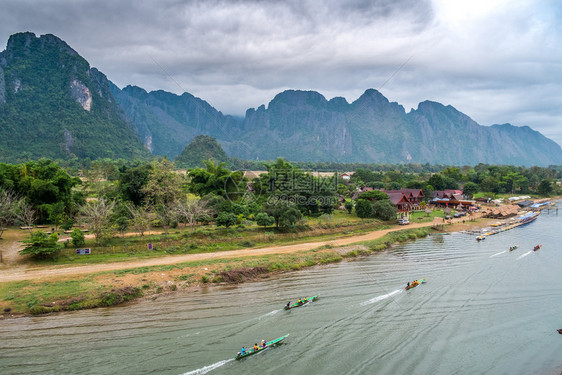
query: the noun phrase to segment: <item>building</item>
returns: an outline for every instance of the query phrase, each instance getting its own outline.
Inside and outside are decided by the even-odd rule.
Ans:
[[[392,193],[403,193],[410,202],[412,205],[416,206],[420,204],[423,200],[426,197],[421,189],[409,189],[391,190],[379,189],[387,194]]]
[[[467,209],[470,207],[475,206],[476,202],[475,200],[469,200],[464,197],[462,190],[445,190],[443,191],[433,191],[431,197],[430,203],[431,203],[437,206],[441,206],[454,207],[458,209]]]
[[[399,213],[402,213],[409,212],[413,206],[413,205],[403,192],[398,191],[398,192],[384,192],[388,195],[390,200],[396,208]]]

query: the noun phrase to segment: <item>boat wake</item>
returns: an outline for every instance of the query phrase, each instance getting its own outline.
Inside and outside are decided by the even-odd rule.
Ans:
[[[402,289],[398,289],[387,294],[375,297],[367,301],[361,303],[362,306],[369,305],[388,298],[403,291]]]
[[[227,359],[229,360],[224,360],[211,365],[207,366],[182,374],[183,375],[194,375],[205,374],[215,369],[220,367],[229,362],[233,361],[235,359]]]
[[[279,312],[283,310],[281,309],[277,309],[279,310],[275,310],[260,316],[257,318],[260,319],[264,318],[274,315]]]
[[[490,258],[500,255],[507,252],[507,250],[504,250],[504,251],[491,255]]]
[[[517,260],[522,259],[524,257],[525,257],[533,252],[532,249],[531,251],[527,251],[529,252],[523,254],[517,258]]]

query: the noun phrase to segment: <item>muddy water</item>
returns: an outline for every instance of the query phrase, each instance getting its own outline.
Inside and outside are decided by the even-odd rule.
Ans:
[[[0,321],[0,368],[2,374],[380,374],[559,374],[562,363],[562,336],[555,331],[562,326],[562,216],[544,212],[535,222],[477,242],[473,236],[461,233],[431,237],[396,247],[387,252],[354,261],[315,268],[237,287],[210,287],[196,293],[182,294],[118,308],[100,309],[43,317]],[[284,344],[240,361],[231,360],[242,345],[250,346],[262,339],[272,339],[290,333]],[[315,294],[322,296],[317,302],[287,312],[280,309],[289,301]],[[428,282],[408,291],[403,290],[406,281],[426,277]],[[532,252],[533,245],[543,243],[542,250]],[[521,246],[513,252],[505,251],[514,244]]]

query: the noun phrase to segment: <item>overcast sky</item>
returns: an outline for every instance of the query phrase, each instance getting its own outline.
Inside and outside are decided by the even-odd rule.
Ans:
[[[402,104],[408,111],[422,101],[431,100],[451,105],[483,125],[509,122],[517,126],[527,125],[562,145],[562,2],[558,0],[355,0],[232,0],[228,1],[196,0],[123,1],[111,0],[2,0],[0,16],[0,50],[4,49],[9,35],[28,30],[38,35],[49,33],[61,38],[118,86],[137,85],[149,91],[161,89],[179,94],[185,91],[203,99],[225,114],[243,115],[246,109],[266,105],[278,93],[287,89],[316,90],[329,99],[341,95],[352,103],[368,88],[378,89],[390,100]]]

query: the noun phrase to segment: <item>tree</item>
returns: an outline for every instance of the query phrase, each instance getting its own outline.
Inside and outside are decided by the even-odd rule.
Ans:
[[[115,205],[115,201],[108,201],[103,198],[97,200],[88,202],[80,209],[85,222],[89,223],[89,228],[94,235],[97,242],[102,233],[109,228],[111,216],[112,216]]]
[[[283,227],[287,224],[291,222],[297,215],[294,211],[296,211],[300,214],[294,203],[288,202],[284,200],[278,199],[269,199],[264,206],[264,211],[270,216],[274,218],[276,227]],[[294,222],[298,221],[300,218],[299,216]]]
[[[538,193],[542,195],[546,195],[546,196],[550,195],[551,192],[552,194],[553,189],[552,185],[550,181],[546,179],[543,179],[540,183],[537,189]]]
[[[362,199],[357,199],[355,207],[356,213],[359,218],[368,218],[373,217],[374,214],[373,207],[372,203],[368,200]]]
[[[279,226],[283,228],[288,228],[292,227],[302,218],[302,214],[301,213],[297,208],[293,207],[288,207],[287,209],[283,211],[279,220]]]
[[[476,183],[469,181],[463,186],[463,194],[467,195],[468,197],[472,198],[473,195],[478,192],[479,187]]]
[[[373,203],[373,212],[375,217],[380,219],[386,221],[390,220],[396,217],[397,210],[394,205],[388,200],[380,200],[382,201],[377,201]]]
[[[258,225],[264,227],[264,228],[272,225],[275,223],[275,219],[264,212],[263,212],[256,214],[255,220]]]
[[[138,232],[142,238],[145,232],[149,230],[151,226],[152,220],[152,216],[149,209],[145,206],[135,206],[131,204],[128,207],[130,214],[130,218],[129,220],[130,226]]]
[[[119,193],[124,200],[132,202],[134,205],[139,206],[145,201],[146,195],[144,188],[148,182],[150,172],[152,167],[149,163],[145,163],[133,168],[126,169],[119,177],[118,189]]]
[[[178,173],[174,171],[174,164],[165,158],[160,161],[155,161],[152,163],[152,167],[148,175],[148,180],[146,184],[143,188],[144,193],[148,204],[155,206],[162,205],[167,207],[170,206],[176,202],[182,193],[181,186],[181,177]]]
[[[84,233],[80,230],[78,229],[74,229],[71,233],[70,235],[72,240],[73,245],[76,247],[80,247],[84,245],[85,243],[85,237]]]
[[[211,194],[221,196],[230,200],[235,201],[244,196],[247,191],[247,184],[242,171],[238,171],[232,172],[226,168],[226,163],[215,164],[214,160],[204,160],[205,169],[199,168],[195,168],[188,173],[188,177],[192,180],[189,186],[191,192],[202,197]]]
[[[385,193],[379,190],[370,190],[372,191],[368,191],[361,193],[358,197],[358,199],[362,199],[374,201],[383,200],[388,200],[389,196]]]
[[[31,228],[35,222],[36,218],[36,212],[31,205],[24,200],[26,199],[20,199],[16,207],[16,213],[18,220],[22,222],[25,226]]]
[[[21,203],[21,199],[13,191],[0,188],[0,237],[1,239],[5,227],[11,224],[16,220],[17,216],[17,208]]]
[[[28,245],[24,248],[18,252],[22,255],[31,255],[35,258],[41,259],[48,258],[56,258],[59,252],[62,247],[58,242],[58,234],[56,233],[48,234],[44,232],[40,231],[36,231],[31,234],[29,240],[22,241]]]
[[[175,209],[178,216],[179,222],[186,222],[186,224],[190,225],[192,235],[194,232],[194,227],[197,222],[210,216],[213,210],[207,205],[207,201],[199,199],[192,198],[188,198],[187,200],[178,202],[174,209]]]
[[[65,204],[62,202],[56,202],[58,203],[50,204],[48,208],[49,214],[49,221],[56,227],[54,228],[58,230],[58,226],[63,223],[64,219],[65,211]]]
[[[350,201],[346,201],[344,204],[345,209],[347,210],[349,214],[351,214],[354,206],[353,204],[354,203]]]
[[[218,226],[223,226],[227,228],[237,223],[237,217],[235,214],[227,212],[223,212],[219,214],[215,220],[215,224]]]
[[[429,184],[433,186],[435,190],[444,190],[446,187],[446,182],[444,177],[440,174],[434,174],[429,178],[428,183]]]

